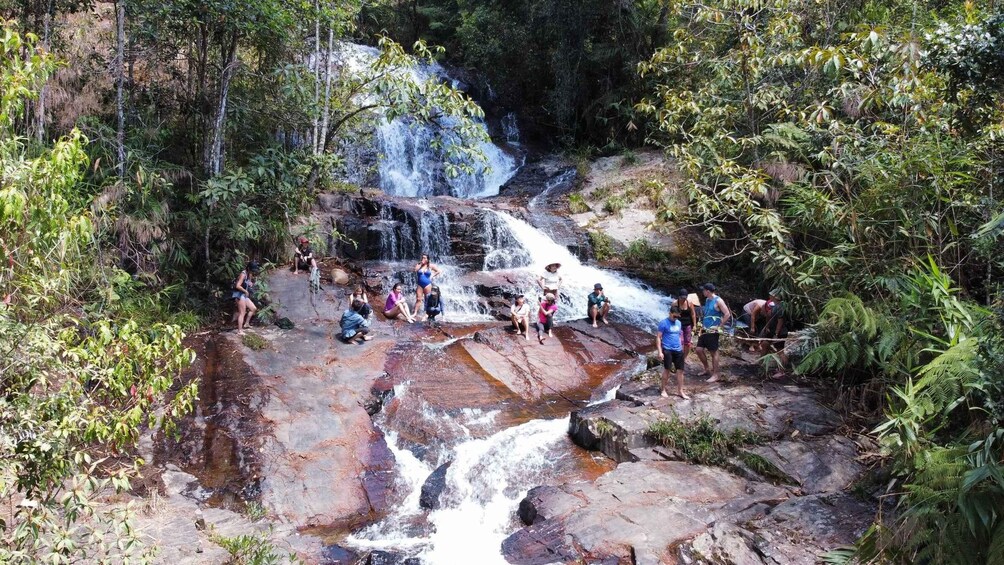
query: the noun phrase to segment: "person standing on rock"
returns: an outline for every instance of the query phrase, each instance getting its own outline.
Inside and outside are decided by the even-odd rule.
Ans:
[[[657,347],[659,351],[659,358],[663,365],[660,393],[662,397],[670,396],[667,391],[671,375],[675,377],[677,388],[677,395],[683,399],[690,399],[683,389],[685,364],[682,340],[682,324],[680,320],[681,313],[677,306],[673,305],[670,310],[667,318],[661,321],[658,327],[657,342]]]
[[[424,311],[424,297],[431,291],[432,279],[441,274],[440,269],[431,263],[428,254],[423,254],[419,263],[415,265],[416,279],[417,284],[416,293],[416,300],[414,310],[415,316]]]
[[[594,291],[588,295],[588,316],[592,323],[592,328],[598,328],[597,319],[601,318],[604,324],[608,324],[607,317],[612,304],[609,299],[605,294],[601,283],[594,284]]]
[[[697,323],[697,318],[696,311],[693,305],[690,301],[687,289],[681,288],[677,292],[675,307],[679,310],[680,314],[679,318],[682,326],[682,335],[683,357],[685,361],[688,356],[692,346],[693,330]]]
[[[553,263],[546,266],[544,275],[538,279],[538,284],[543,291],[545,295],[550,294],[554,295],[556,301],[558,299],[560,287],[562,282],[562,277],[557,273],[562,264],[558,263]]]
[[[703,331],[698,340],[696,351],[704,367],[704,371],[701,376],[710,375],[706,382],[717,382],[720,377],[718,353],[720,337],[720,333],[724,331],[731,316],[731,313],[724,301],[716,293],[716,286],[711,283],[706,283],[702,288],[705,299],[702,321]],[[711,365],[707,362],[709,353],[711,358]]]
[[[529,338],[528,335],[530,312],[530,306],[525,302],[525,297],[523,294],[516,296],[514,304],[511,307],[511,321],[514,329],[518,335],[522,334],[528,342]]]
[[[409,310],[407,302],[401,291],[401,283],[395,283],[386,300],[384,314],[387,319],[396,319],[403,317],[409,323],[414,323],[415,319]]]
[[[368,328],[369,322],[359,313],[363,305],[362,301],[356,300],[352,302],[350,308],[344,312],[340,322],[340,326],[342,331],[340,336],[343,342],[347,343],[368,341],[372,339]]]
[[[552,337],[552,331],[554,316],[558,309],[555,294],[547,293],[540,305],[538,312],[537,335],[539,343],[543,345],[548,337]]]
[[[238,335],[243,335],[245,327],[249,325],[252,319],[257,312],[257,308],[251,298],[252,291],[256,282],[256,278],[260,271],[260,266],[256,261],[252,261],[247,264],[245,269],[240,273],[235,281],[232,293],[232,298],[235,302],[236,307],[236,311],[235,315],[237,327],[236,327]]]

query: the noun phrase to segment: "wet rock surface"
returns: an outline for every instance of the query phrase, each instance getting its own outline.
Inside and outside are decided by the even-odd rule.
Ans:
[[[853,440],[835,433],[841,420],[821,403],[814,391],[796,386],[744,378],[732,383],[708,384],[688,378],[689,400],[659,397],[655,373],[649,372],[619,388],[615,399],[572,413],[569,434],[578,445],[600,451],[620,463],[617,468],[589,484],[573,483],[531,489],[517,511],[526,527],[511,535],[502,546],[510,563],[532,565],[575,560],[600,561],[604,559],[640,564],[697,563],[769,565],[818,563],[824,552],[853,542],[870,523],[877,506],[845,492],[866,472],[856,460],[859,448]],[[743,430],[757,434],[763,443],[743,448],[719,468],[682,462],[682,452],[657,445],[648,432],[650,424],[669,418],[691,423],[703,418],[711,418],[722,431]],[[744,373],[738,362],[727,361],[731,376]]]

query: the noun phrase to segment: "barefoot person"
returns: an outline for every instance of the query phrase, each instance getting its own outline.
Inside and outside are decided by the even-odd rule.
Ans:
[[[423,254],[419,263],[415,265],[416,279],[417,285],[414,312],[415,316],[424,311],[424,297],[431,291],[432,279],[441,274],[440,269],[431,263],[428,254]]]
[[[658,327],[657,342],[657,347],[659,351],[659,357],[663,365],[660,393],[662,397],[669,397],[668,388],[671,375],[675,377],[677,388],[677,395],[684,399],[690,399],[683,389],[684,377],[684,360],[682,340],[682,325],[680,319],[680,312],[676,305],[672,305],[667,318],[661,321]]]
[[[442,297],[438,286],[432,285],[429,293],[427,294],[425,302],[425,309],[426,319],[431,322],[435,322],[437,316],[444,315],[444,306]]]
[[[548,293],[540,305],[538,312],[537,335],[539,343],[544,344],[547,338],[552,336],[551,332],[554,316],[558,308],[554,294]]]
[[[358,312],[362,309],[363,303],[358,300],[354,300],[349,309],[344,312],[340,322],[341,332],[340,337],[343,342],[347,343],[368,341],[373,338],[369,334],[368,324],[370,323]]]
[[[260,271],[260,266],[256,261],[252,261],[247,264],[245,269],[241,271],[234,283],[234,288],[232,292],[232,298],[235,302],[236,308],[236,314],[237,334],[243,335],[245,327],[250,325],[251,320],[257,312],[257,308],[251,298],[252,291],[255,284],[257,275]]]
[[[553,294],[557,300],[562,281],[562,277],[557,273],[562,264],[558,263],[553,263],[546,266],[544,274],[538,280],[538,284],[543,291],[545,295],[549,294]]]
[[[682,335],[683,357],[685,361],[692,347],[693,330],[697,323],[697,318],[696,311],[693,305],[690,301],[687,289],[682,288],[677,291],[675,306],[680,312],[679,318],[682,326]]]
[[[318,267],[313,254],[310,242],[306,237],[301,236],[298,241],[298,245],[295,251],[293,260],[294,266],[293,271],[295,275],[301,269],[311,272]]]
[[[415,321],[413,316],[409,309],[407,302],[402,292],[400,283],[395,283],[386,300],[384,314],[387,319],[396,319],[403,318],[409,323],[414,323]]]
[[[602,285],[598,283],[594,285],[594,291],[588,295],[588,316],[592,323],[592,327],[597,328],[597,318],[602,319],[603,323],[608,324],[607,315],[611,307],[611,303],[609,299],[605,294]]]
[[[371,318],[373,310],[369,303],[368,297],[364,289],[361,285],[355,287],[350,299],[350,303],[358,300],[364,304],[358,313],[368,320]]]
[[[525,300],[525,296],[521,294],[516,297],[514,303],[511,307],[511,321],[514,329],[518,335],[522,334],[528,342],[528,334],[530,313],[530,307]]]
[[[700,336],[697,343],[696,352],[704,367],[702,375],[710,375],[706,382],[717,382],[720,378],[718,354],[720,333],[726,328],[728,322],[731,317],[731,313],[724,301],[716,293],[716,287],[711,283],[706,283],[702,288],[705,299],[702,314],[703,332]],[[711,358],[711,365],[707,362],[709,353]]]

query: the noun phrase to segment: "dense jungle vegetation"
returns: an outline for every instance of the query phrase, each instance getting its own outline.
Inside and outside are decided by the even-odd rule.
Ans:
[[[787,295],[792,309],[807,326],[796,370],[838,390],[844,411],[873,426],[880,446],[886,509],[856,547],[830,554],[831,562],[1000,563],[1004,555],[1004,266],[1001,139],[1004,134],[1004,17],[993,2],[746,0],[572,0],[190,1],[0,0],[0,248],[0,538],[0,563],[69,562],[144,554],[121,511],[102,510],[93,500],[101,489],[126,487],[138,464],[131,448],[145,428],[163,426],[190,407],[196,390],[175,383],[191,356],[181,342],[247,258],[279,259],[317,191],[343,188],[332,176],[345,166],[339,149],[363,136],[379,111],[442,124],[442,152],[457,169],[478,167],[470,148],[480,110],[470,97],[436,82],[416,86],[387,71],[435,57],[466,73],[481,101],[498,112],[515,111],[528,131],[547,144],[615,150],[649,143],[666,149],[683,172],[689,209],[662,209],[662,219],[696,225]],[[348,39],[378,45],[381,56],[370,69],[350,76],[314,61],[335,42]]]

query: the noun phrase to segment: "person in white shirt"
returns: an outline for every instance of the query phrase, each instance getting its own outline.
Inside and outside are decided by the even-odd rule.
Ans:
[[[545,273],[538,279],[538,283],[545,295],[552,294],[555,296],[555,300],[557,301],[562,280],[561,276],[557,272],[561,265],[560,263],[553,263],[545,266]]]
[[[526,340],[529,340],[528,334],[529,324],[529,319],[531,311],[530,306],[526,303],[524,295],[518,295],[515,299],[514,303],[511,307],[511,320],[513,327],[518,335],[520,334],[524,335]]]

